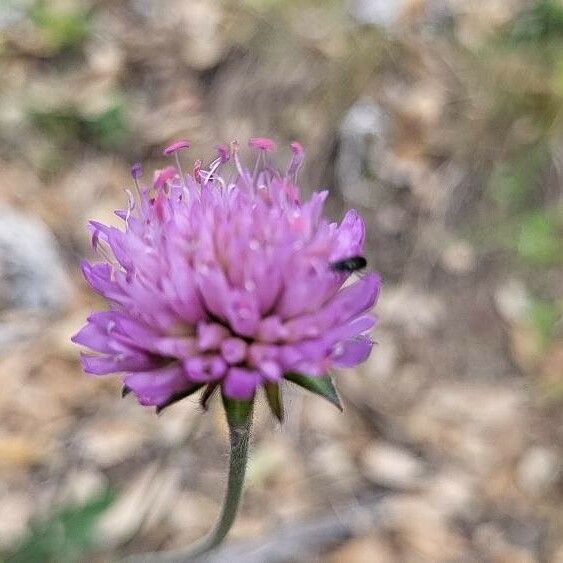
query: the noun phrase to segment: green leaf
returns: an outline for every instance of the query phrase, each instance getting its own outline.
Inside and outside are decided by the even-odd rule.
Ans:
[[[72,50],[78,48],[87,39],[90,34],[91,28],[90,21],[91,19],[90,14],[87,10],[80,8],[66,9],[58,9],[50,4],[54,3],[43,0],[36,0],[30,11],[29,16],[30,21],[35,25],[36,29],[46,42],[50,50],[56,53],[65,50]]]
[[[129,129],[124,104],[117,99],[106,109],[98,114],[83,118],[87,136],[91,138],[104,149],[116,149],[120,148],[126,143],[129,133]]]
[[[54,510],[50,515],[32,523],[30,530],[26,538],[10,553],[0,553],[0,560],[15,563],[26,563],[38,561],[69,563],[92,560],[88,554],[95,552],[98,547],[95,540],[95,526],[99,518],[115,499],[115,495],[109,489],[98,496],[81,505],[75,506],[69,506]]]
[[[231,428],[239,426],[244,426],[252,416],[254,397],[249,400],[239,400],[227,398],[223,394],[223,402],[227,417],[228,423]]]
[[[555,265],[561,263],[563,255],[563,245],[560,230],[554,217],[542,212],[534,212],[523,222],[518,241],[518,252],[522,258],[532,263],[540,265]]]
[[[560,41],[563,37],[563,6],[560,6],[557,0],[540,0],[535,3],[532,3],[532,7],[522,12],[512,23],[511,28],[508,29],[507,37],[517,44],[544,44],[550,42]]]
[[[545,301],[541,300],[535,300],[530,304],[529,315],[530,319],[536,331],[540,345],[545,346],[554,340],[558,323],[561,318],[562,312],[560,308],[556,302]]]
[[[265,391],[268,404],[272,412],[281,423],[284,419],[284,409],[280,385],[275,383],[267,382],[264,386]]]
[[[532,147],[528,146],[508,161],[497,165],[494,170],[489,181],[489,187],[493,197],[506,211],[514,213],[527,211],[533,203],[538,190],[538,179],[541,172],[549,163],[550,155],[549,148],[545,143],[541,142]]]
[[[339,410],[344,411],[336,390],[329,376],[321,377],[313,377],[293,372],[289,372],[283,375],[288,380],[305,389],[323,397],[336,406]]]

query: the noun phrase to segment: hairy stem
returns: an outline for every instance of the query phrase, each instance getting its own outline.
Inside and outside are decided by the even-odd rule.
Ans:
[[[242,494],[247,462],[248,450],[252,417],[250,415],[246,421],[236,424],[230,424],[230,459],[227,489],[220,517],[215,527],[208,537],[203,540],[189,556],[196,557],[218,546],[225,538],[233,524],[237,514]],[[189,561],[189,557],[183,561]]]
[[[221,543],[227,535],[235,520],[241,500],[246,469],[251,426],[253,406],[252,402],[243,402],[224,399],[225,408],[229,425],[230,445],[230,458],[227,488],[220,517],[215,527],[208,536],[186,551],[148,554],[128,559],[131,563],[183,563],[194,562]]]

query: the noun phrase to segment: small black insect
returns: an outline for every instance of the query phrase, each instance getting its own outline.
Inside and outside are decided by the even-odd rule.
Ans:
[[[367,264],[367,260],[362,256],[354,256],[347,258],[330,263],[330,269],[337,272],[353,272],[364,269]]]

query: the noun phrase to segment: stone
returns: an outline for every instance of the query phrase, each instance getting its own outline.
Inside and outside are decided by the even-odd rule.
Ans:
[[[59,495],[60,505],[81,505],[86,504],[89,500],[101,495],[108,485],[108,479],[100,472],[95,470],[85,469],[72,469],[69,473]]]
[[[561,458],[555,450],[540,446],[534,446],[524,453],[517,467],[517,478],[519,487],[526,493],[535,496],[539,496],[548,493],[550,489],[555,485],[561,473],[562,464]]]
[[[456,517],[469,518],[476,513],[478,500],[476,480],[466,473],[456,469],[447,468],[433,476],[425,490],[429,502],[446,516],[451,518]]]
[[[424,499],[414,495],[405,494],[389,497],[384,503],[384,529],[390,533],[401,550],[399,561],[460,561],[468,549],[467,541],[451,527],[449,521],[441,511],[432,506]]]
[[[421,485],[425,469],[424,463],[406,450],[387,443],[378,442],[367,447],[364,451],[360,460],[362,472],[368,479],[380,485],[400,489],[414,489]]]
[[[492,523],[484,523],[477,528],[474,533],[474,544],[482,551],[483,560],[490,561],[517,563],[537,563],[538,559],[528,550],[521,546],[515,545],[509,542],[502,530]]]
[[[410,285],[397,286],[385,288],[385,298],[378,303],[378,315],[388,323],[396,325],[404,329],[409,336],[421,336],[427,331],[431,331],[439,328],[445,317],[446,312],[444,303],[437,295],[429,294],[420,289]]]
[[[0,287],[0,310],[13,308],[34,309],[42,309],[50,311],[58,311],[68,303],[71,286],[60,255],[55,237],[41,221],[7,207],[0,207],[0,276],[2,280]]]
[[[390,133],[390,118],[381,106],[368,99],[363,99],[354,104],[346,113],[340,127],[340,142],[336,165],[337,184],[344,197],[353,203],[375,208],[381,198],[378,187],[377,180],[378,173],[385,158],[386,147]],[[377,155],[374,161],[371,155]]]
[[[527,290],[523,282],[517,279],[510,279],[500,286],[495,293],[495,304],[498,311],[505,321],[512,323],[517,323],[525,320],[530,306],[530,298]]]
[[[319,446],[310,453],[310,457],[312,466],[318,468],[319,473],[328,478],[334,482],[350,484],[355,482],[359,476],[358,471],[351,459],[350,452],[341,444],[337,442],[331,442]]]
[[[328,563],[393,563],[399,560],[388,541],[377,536],[370,536],[354,539],[340,548],[332,552],[328,559]]]
[[[35,507],[33,502],[29,495],[23,493],[15,492],[0,496],[0,549],[8,549],[14,546],[18,541],[22,539],[28,528],[28,523],[33,513]]]
[[[84,458],[96,463],[100,467],[110,467],[123,461],[140,450],[148,438],[141,425],[137,422],[122,420],[110,421],[104,421],[96,420],[90,426],[83,429],[78,438]]]
[[[386,29],[394,27],[399,21],[405,8],[406,0],[398,0],[394,1],[382,0],[355,0],[352,4],[351,11],[354,18],[361,24],[376,25]]]
[[[477,261],[476,253],[473,247],[465,241],[460,240],[449,243],[441,254],[441,264],[447,272],[458,275],[462,275],[467,274],[475,270]]]

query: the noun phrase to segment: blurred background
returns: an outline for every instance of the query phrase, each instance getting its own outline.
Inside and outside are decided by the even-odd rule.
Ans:
[[[563,3],[557,0],[117,0],[0,0],[0,560],[23,562],[112,561],[127,554],[181,547],[208,531],[216,517],[224,490],[227,459],[225,423],[217,404],[203,416],[195,398],[186,400],[159,415],[119,396],[119,378],[85,378],[69,338],[101,303],[88,291],[78,272],[78,260],[92,255],[85,223],[91,218],[113,223],[112,210],[123,207],[131,162],[143,161],[147,169],[164,164],[161,147],[181,136],[194,141],[187,159],[210,158],[217,143],[259,135],[275,138],[280,147],[297,138],[308,150],[302,185],[330,189],[329,212],[336,219],[353,206],[367,219],[369,265],[384,277],[373,356],[356,372],[342,372],[336,379],[346,408],[344,415],[320,399],[297,392],[289,393],[287,422],[282,428],[259,406],[244,506],[219,561],[442,562],[563,562],[563,199]]]

